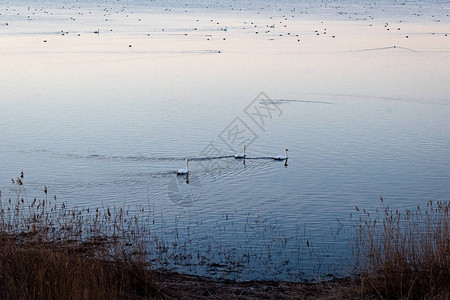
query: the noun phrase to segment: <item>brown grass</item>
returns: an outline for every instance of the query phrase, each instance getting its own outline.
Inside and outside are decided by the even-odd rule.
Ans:
[[[135,262],[131,262],[124,259],[106,260],[99,255],[95,258],[86,255],[77,248],[67,247],[62,248],[42,242],[18,242],[17,238],[3,235],[1,239],[0,256],[0,298],[6,299],[136,299],[140,296],[157,297],[164,294],[162,287],[153,283],[154,274],[148,272],[144,265]],[[97,251],[95,247],[90,247],[91,251]]]
[[[450,269],[449,202],[433,204],[430,200],[424,212],[419,207],[413,212],[408,210],[404,213],[386,207],[381,213],[373,215],[366,211],[357,209],[359,217],[355,247],[355,261],[358,271],[354,278],[316,283],[299,283],[254,281],[248,282],[218,281],[197,276],[182,275],[161,270],[158,260],[161,255],[175,259],[182,259],[189,254],[183,252],[184,247],[174,246],[172,256],[167,256],[168,243],[158,237],[142,224],[138,217],[121,208],[86,209],[68,208],[55,198],[48,199],[45,187],[45,199],[28,201],[24,191],[22,174],[13,183],[15,197],[4,202],[0,191],[0,299],[208,299],[212,298],[235,299],[253,299],[257,298],[280,299],[395,299],[399,298],[412,299],[450,299]],[[148,244],[150,238],[152,246],[150,254]]]
[[[217,299],[349,299],[358,297],[358,286],[350,279],[319,283],[299,283],[254,281],[238,283],[233,281],[218,281],[196,276],[153,271],[144,264],[138,261],[119,258],[112,260],[105,260],[103,256],[105,252],[100,250],[105,246],[98,244],[79,247],[72,245],[59,246],[41,241],[33,242],[23,242],[21,237],[12,237],[3,235],[1,239],[0,260],[0,299]]]
[[[356,208],[360,213],[356,253],[361,275],[361,295],[373,294],[386,299],[398,298],[415,299],[450,299],[450,261],[449,202],[439,202],[435,204],[429,200],[425,211],[419,207],[414,211],[407,210],[403,213],[386,206],[381,217],[377,214],[373,216],[367,211]]]

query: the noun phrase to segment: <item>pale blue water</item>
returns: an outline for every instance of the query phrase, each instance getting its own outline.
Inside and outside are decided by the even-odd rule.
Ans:
[[[256,253],[261,257],[231,273],[220,268],[172,265],[175,269],[196,274],[243,279],[289,279],[314,278],[329,273],[344,275],[350,271],[348,242],[351,237],[350,215],[356,206],[371,209],[378,208],[380,195],[392,207],[403,209],[414,207],[429,200],[448,201],[450,176],[450,106],[449,91],[450,49],[448,8],[434,2],[423,8],[424,14],[416,21],[417,5],[399,6],[396,13],[383,11],[387,6],[375,6],[376,20],[350,20],[339,13],[343,8],[324,8],[313,4],[307,17],[296,17],[274,34],[266,37],[253,34],[254,30],[267,30],[263,25],[255,29],[243,22],[282,22],[295,4],[281,2],[281,9],[238,3],[244,9],[236,13],[222,3],[206,8],[200,3],[190,3],[188,13],[183,14],[183,6],[174,5],[169,13],[165,3],[114,1],[96,7],[95,1],[78,3],[74,11],[53,2],[39,4],[12,1],[0,5],[0,24],[0,61],[2,65],[0,94],[0,189],[4,198],[15,197],[10,181],[24,171],[27,198],[42,197],[45,184],[51,194],[73,206],[92,207],[108,206],[145,207],[170,231],[178,217],[178,227],[191,227],[191,247],[209,255],[212,262],[222,263],[227,253],[239,257]],[[226,134],[237,125],[238,130],[247,129],[243,137],[250,138],[245,163],[232,157],[241,147],[242,142]],[[263,117],[264,125],[260,128],[248,114],[255,106],[272,117]],[[322,19],[337,38],[317,39],[313,28],[323,28]],[[174,172],[185,166],[184,159],[191,158],[189,184]],[[405,26],[407,32],[387,34],[384,23],[405,20],[390,27]],[[54,11],[54,18],[40,10],[27,21],[28,5]],[[282,153],[284,148],[289,148],[288,166],[269,158]],[[370,15],[356,2],[344,10],[366,17]],[[212,141],[221,154],[211,155],[205,150]],[[132,22],[121,9],[123,5],[135,13]],[[270,100],[253,102],[260,92],[265,92]],[[300,32],[302,44],[285,31]],[[111,11],[104,22],[104,7],[112,7]],[[206,156],[230,156],[224,158],[203,160]],[[406,40],[405,33],[419,38]],[[60,30],[71,32],[62,37]],[[101,35],[92,33],[101,27]],[[309,4],[297,3],[298,9]],[[313,247],[304,246],[306,239]],[[212,253],[205,249],[212,244]]]

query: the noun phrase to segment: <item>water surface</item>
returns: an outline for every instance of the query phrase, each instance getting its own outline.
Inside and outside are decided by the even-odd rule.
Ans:
[[[228,268],[170,265],[176,269],[197,274],[242,279],[290,279],[312,278],[332,272],[339,275],[349,271],[350,214],[355,206],[376,209],[381,195],[392,208],[407,209],[430,200],[448,201],[450,172],[450,109],[448,80],[450,67],[449,8],[438,2],[397,4],[364,2],[321,4],[280,2],[276,6],[268,2],[224,2],[208,5],[192,1],[184,5],[158,1],[56,2],[11,1],[0,5],[0,189],[4,198],[16,196],[10,180],[25,171],[26,198],[43,197],[44,186],[55,196],[73,206],[90,207],[109,206],[146,207],[159,224],[164,224],[168,240],[175,226],[192,230],[191,247],[199,249],[214,262],[223,262],[226,254],[242,257],[256,253],[260,257],[238,267],[239,272],[229,272]],[[183,167],[185,158],[191,158],[189,183],[174,172]],[[248,145],[245,163],[232,157],[246,141]],[[289,149],[289,163],[274,161],[269,158],[283,153],[284,147]],[[247,132],[239,137],[231,135],[236,128]],[[259,107],[263,119],[251,114]],[[212,155],[211,144],[221,155]],[[219,159],[203,159],[209,156],[223,156]]]

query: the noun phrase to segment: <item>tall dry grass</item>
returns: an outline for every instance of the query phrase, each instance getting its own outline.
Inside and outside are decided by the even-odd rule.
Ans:
[[[189,243],[191,239],[187,230],[187,242],[178,237],[178,227],[174,228],[175,239],[171,242],[165,241],[161,233],[145,224],[154,224],[154,220],[140,219],[139,214],[131,213],[123,208],[103,208],[94,210],[74,207],[69,209],[55,197],[49,197],[44,187],[44,199],[28,200],[24,186],[24,173],[12,182],[13,198],[3,199],[0,191],[0,299],[95,299],[204,298],[212,296],[234,298],[247,293],[248,297],[282,297],[295,298],[304,295],[314,298],[315,293],[322,298],[327,295],[346,295],[352,298],[395,298],[420,299],[427,298],[450,299],[450,263],[449,202],[434,203],[429,201],[424,211],[419,207],[414,211],[401,212],[387,207],[374,214],[358,209],[357,236],[354,247],[358,274],[354,280],[346,279],[344,283],[334,282],[311,285],[289,284],[283,289],[269,287],[280,283],[258,283],[238,284],[219,282],[162,272],[160,267],[169,261],[215,265],[202,256],[202,252],[194,253]],[[237,256],[232,252],[225,252],[224,259],[227,264],[234,266],[251,256]],[[260,219],[252,229],[265,231],[266,227],[259,227]],[[298,243],[298,252],[303,248]],[[269,288],[272,294],[265,294]],[[311,246],[306,239],[306,247]],[[260,258],[270,260],[269,256]],[[261,290],[253,289],[260,286]]]
[[[58,203],[57,198],[28,201],[23,186],[24,177],[23,172],[17,179],[12,181],[16,197],[3,200],[0,191],[0,299],[132,299],[165,297],[165,287],[158,278],[158,274],[150,268],[143,245],[144,241],[140,238],[135,220],[129,217],[122,209],[114,210],[108,209],[91,211],[77,208],[68,209],[64,203]],[[44,191],[47,197],[46,187]]]
[[[419,299],[450,299],[450,259],[449,202],[440,202],[434,203],[430,200],[424,210],[418,206],[414,211],[406,210],[404,213],[385,205],[384,210],[372,214],[365,210],[359,210],[356,206],[359,216],[357,242],[355,255],[359,264],[358,268],[361,275],[361,295],[375,295],[380,298],[390,299],[394,298]]]

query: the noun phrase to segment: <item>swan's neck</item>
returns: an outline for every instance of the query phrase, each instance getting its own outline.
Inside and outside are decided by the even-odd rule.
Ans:
[[[285,157],[288,158],[288,155],[286,149],[285,151],[284,149]]]
[[[188,170],[188,160],[186,160],[186,170]]]
[[[246,149],[246,145],[244,145],[243,149],[243,153],[245,157]]]

